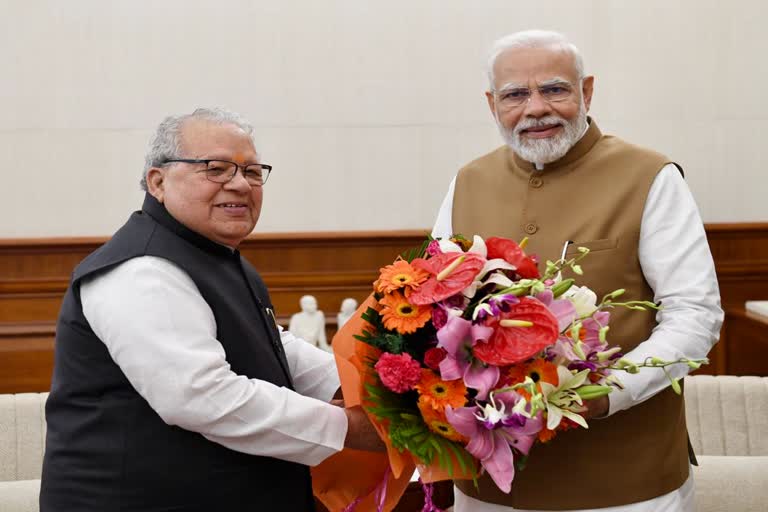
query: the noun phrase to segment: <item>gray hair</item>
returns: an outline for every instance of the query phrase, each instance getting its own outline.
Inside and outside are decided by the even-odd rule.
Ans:
[[[237,113],[221,108],[198,108],[190,114],[166,117],[159,125],[150,142],[140,183],[141,188],[146,192],[147,188],[146,178],[150,168],[163,166],[168,160],[182,158],[181,151],[182,142],[181,130],[186,122],[193,119],[203,120],[218,124],[228,124],[235,125],[249,135],[255,147],[255,142],[253,138],[253,126]]]
[[[562,34],[554,31],[534,30],[526,30],[505,36],[495,41],[490,52],[487,67],[487,72],[489,83],[489,90],[494,91],[495,84],[494,65],[500,54],[510,49],[527,48],[555,48],[563,50],[572,55],[579,80],[584,77],[584,71],[583,60],[580,52],[576,46],[572,43]]]

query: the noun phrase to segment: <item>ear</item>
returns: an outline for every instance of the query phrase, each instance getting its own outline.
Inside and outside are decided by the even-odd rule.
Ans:
[[[594,83],[594,76],[588,76],[583,79],[582,92],[584,103],[585,108],[588,113],[591,103],[593,93]]]
[[[146,178],[147,187],[147,191],[161,203],[163,203],[164,195],[164,188],[165,184],[164,180],[165,176],[163,169],[157,167],[153,167],[148,170]]]
[[[494,93],[490,91],[486,91],[485,93],[489,108],[495,120],[496,119],[497,119],[496,113],[496,109]]]

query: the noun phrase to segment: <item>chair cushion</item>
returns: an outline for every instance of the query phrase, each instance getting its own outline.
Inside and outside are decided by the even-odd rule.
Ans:
[[[18,481],[0,482],[0,512],[39,512],[39,504],[40,480],[22,480]]]
[[[0,481],[39,479],[41,474],[41,470],[44,448],[46,427],[44,409],[47,393],[23,393],[21,394],[6,394],[0,395]]]
[[[698,457],[699,466],[694,468],[695,494],[698,512],[721,512],[725,511],[740,512],[765,512],[768,501],[768,456],[705,456]]]
[[[686,416],[691,443],[697,455],[728,455],[743,456],[747,455],[768,456],[768,377],[750,377],[697,375],[685,378],[685,396]]]

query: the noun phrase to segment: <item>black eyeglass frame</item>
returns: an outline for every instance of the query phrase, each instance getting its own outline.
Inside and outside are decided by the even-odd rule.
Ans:
[[[212,162],[220,162],[230,164],[236,169],[225,181],[216,181],[211,179],[210,176],[206,175],[206,179],[213,182],[222,184],[230,182],[235,176],[240,169],[242,169],[243,177],[247,180],[245,173],[248,167],[257,166],[266,171],[261,184],[256,186],[263,186],[267,181],[272,170],[272,166],[268,164],[250,164],[243,166],[233,162],[220,159],[171,159],[167,160],[164,160],[161,165],[165,165],[171,163],[188,163],[192,164],[197,163],[208,165]],[[209,169],[202,169],[196,172],[204,172]]]

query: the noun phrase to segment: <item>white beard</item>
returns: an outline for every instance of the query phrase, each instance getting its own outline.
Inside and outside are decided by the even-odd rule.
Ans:
[[[587,128],[587,112],[583,102],[580,102],[578,116],[571,121],[567,121],[559,116],[552,115],[537,119],[523,119],[511,130],[506,129],[496,116],[496,121],[501,135],[508,146],[521,158],[526,161],[538,164],[544,164],[553,162],[563,157],[581,138]],[[560,124],[564,127],[562,132],[552,137],[541,139],[533,139],[520,136],[521,131],[534,127],[549,125]]]

